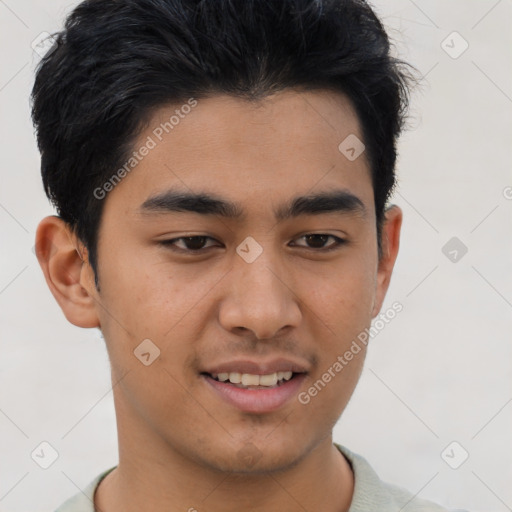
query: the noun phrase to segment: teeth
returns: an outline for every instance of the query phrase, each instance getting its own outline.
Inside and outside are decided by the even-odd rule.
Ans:
[[[228,374],[228,379],[231,383],[240,384],[242,381],[242,374],[233,372],[233,373]]]
[[[279,381],[286,380],[291,380],[293,373],[290,371],[262,375],[248,374],[242,374],[237,372],[213,374],[213,377],[216,377],[218,381],[224,382],[228,381],[234,384],[241,384],[244,386],[260,386],[271,387],[276,386]]]
[[[278,378],[277,373],[272,373],[274,374],[267,375],[263,375],[259,377],[259,385],[264,386],[274,386],[277,384]]]
[[[242,384],[245,386],[250,386],[250,385],[254,386],[258,386],[260,383],[260,378],[258,375],[248,374],[242,374]]]

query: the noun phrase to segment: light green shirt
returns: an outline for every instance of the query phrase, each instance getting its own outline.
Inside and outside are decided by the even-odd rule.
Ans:
[[[355,484],[353,497],[349,512],[398,512],[404,508],[404,512],[448,512],[446,509],[434,503],[416,497],[404,489],[382,482],[366,460],[362,457],[351,452],[346,448],[335,443],[338,448],[345,456],[352,466]],[[85,489],[68,500],[58,508],[56,512],[95,512],[93,502],[94,493],[98,485],[105,476],[116,467],[113,467],[96,477]]]

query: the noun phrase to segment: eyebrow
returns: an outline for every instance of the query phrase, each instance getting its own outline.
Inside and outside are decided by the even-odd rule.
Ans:
[[[188,212],[205,215],[212,215],[224,217],[230,219],[238,219],[244,216],[245,212],[239,203],[234,203],[214,194],[206,193],[195,193],[170,190],[149,198],[142,204],[139,210],[142,214],[181,212]],[[326,213],[357,214],[365,218],[368,212],[362,200],[348,190],[338,189],[327,192],[322,192],[296,197],[274,210],[275,218],[280,221],[304,215],[316,215]]]

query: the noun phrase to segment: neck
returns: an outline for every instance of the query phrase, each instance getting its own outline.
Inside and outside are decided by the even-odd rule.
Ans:
[[[118,421],[119,455],[119,464],[100,484],[93,500],[98,512],[132,512],[144,510],[155,512],[193,511],[200,512],[238,512],[243,509],[258,512],[277,510],[284,512],[302,512],[306,510],[322,510],[326,512],[347,512],[353,496],[354,480],[350,464],[333,444],[331,437],[325,438],[291,467],[263,473],[230,473],[207,467],[185,456],[167,443],[146,425],[140,424],[134,429],[134,423]]]

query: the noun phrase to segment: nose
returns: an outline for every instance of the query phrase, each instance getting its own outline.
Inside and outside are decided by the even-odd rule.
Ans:
[[[301,321],[302,315],[297,295],[293,288],[293,281],[289,274],[282,266],[277,264],[277,259],[271,255],[269,249],[265,249],[259,257],[251,263],[245,261],[236,254],[232,270],[229,274],[229,280],[226,284],[226,293],[220,307],[219,316],[220,323],[226,330],[239,334],[248,330],[252,332],[259,340],[273,338],[286,328],[297,327]]]

